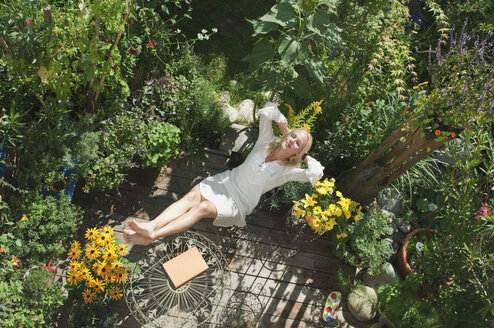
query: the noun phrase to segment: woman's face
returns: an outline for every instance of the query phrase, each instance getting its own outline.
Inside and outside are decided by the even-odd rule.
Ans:
[[[282,150],[286,153],[286,158],[296,155],[300,154],[302,150],[303,150],[307,143],[309,138],[307,133],[303,130],[294,130],[284,136],[282,140],[281,145]]]

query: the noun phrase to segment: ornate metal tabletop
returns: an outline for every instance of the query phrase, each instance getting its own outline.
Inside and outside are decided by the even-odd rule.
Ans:
[[[212,241],[198,233],[188,231],[181,234],[163,240],[153,245],[147,252],[147,257],[139,260],[131,276],[124,285],[124,293],[127,304],[131,312],[141,325],[148,327],[199,327],[205,325],[211,318],[216,311],[224,292],[228,274],[227,263],[220,250]],[[196,246],[209,267],[209,269],[176,289],[163,268],[162,264],[195,246]]]

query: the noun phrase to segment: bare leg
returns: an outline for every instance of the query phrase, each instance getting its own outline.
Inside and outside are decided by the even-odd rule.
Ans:
[[[187,230],[200,220],[204,218],[215,218],[217,214],[217,210],[214,204],[208,200],[204,199],[196,206],[191,209],[179,218],[175,220],[164,226],[155,232],[155,239],[161,238],[166,236]]]
[[[196,185],[185,195],[179,200],[175,202],[168,207],[152,221],[148,222],[142,222],[140,223],[134,220],[129,221],[129,227],[138,234],[150,240],[156,239],[154,236],[156,231],[185,214],[193,207],[198,205],[201,201],[202,195],[200,194],[199,185]]]

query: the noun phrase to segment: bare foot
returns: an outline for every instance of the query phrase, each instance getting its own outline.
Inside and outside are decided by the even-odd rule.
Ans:
[[[150,244],[151,242],[152,241],[142,236],[131,230],[124,229],[124,231],[123,236],[126,243],[129,244],[138,245],[142,245],[146,246]]]
[[[154,224],[150,222],[145,222],[139,223],[134,219],[132,219],[132,220],[128,222],[129,227],[136,233],[147,239],[151,241],[154,240],[154,233],[155,235],[154,228]]]

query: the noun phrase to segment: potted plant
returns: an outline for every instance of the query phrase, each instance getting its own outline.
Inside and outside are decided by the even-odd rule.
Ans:
[[[429,238],[431,234],[436,234],[440,233],[436,230],[431,228],[417,228],[406,235],[402,245],[397,255],[397,265],[403,277],[410,275],[414,270],[414,265],[416,262],[418,256],[423,255],[424,249],[424,242]]]

